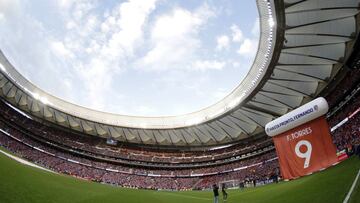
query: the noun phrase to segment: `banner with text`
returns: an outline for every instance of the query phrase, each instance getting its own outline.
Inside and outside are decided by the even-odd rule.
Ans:
[[[297,127],[293,129],[274,137],[273,138],[280,164],[281,173],[284,179],[292,179],[309,174],[316,171],[326,168],[330,166],[338,161],[336,153],[336,149],[333,143],[329,132],[329,128],[327,122],[323,116],[312,121]]]
[[[328,110],[328,104],[324,98],[318,98],[276,119],[265,126],[266,133],[273,138],[280,165],[281,173],[284,179],[292,179],[312,173],[312,172],[327,168],[337,162],[336,149],[332,141],[330,134],[330,129],[324,116]]]

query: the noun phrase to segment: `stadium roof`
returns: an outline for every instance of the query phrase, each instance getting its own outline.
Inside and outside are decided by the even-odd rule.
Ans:
[[[359,0],[286,0],[274,1],[257,0],[259,12],[261,32],[260,41],[256,57],[251,69],[246,77],[232,93],[219,102],[205,109],[185,115],[165,117],[141,117],[120,115],[102,112],[78,106],[50,95],[34,85],[26,79],[11,65],[2,52],[0,54],[0,95],[13,105],[34,116],[77,131],[106,138],[111,137],[124,142],[144,144],[183,146],[202,146],[226,144],[241,140],[264,132],[264,125],[270,121],[315,98],[327,85],[330,80],[335,77],[352,51],[352,46],[358,35],[357,24],[357,15],[359,11]]]

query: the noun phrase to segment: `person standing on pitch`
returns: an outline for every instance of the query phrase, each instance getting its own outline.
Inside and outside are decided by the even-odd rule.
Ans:
[[[219,190],[218,192],[219,188],[216,184],[213,184],[213,188],[214,198],[214,203],[218,203],[219,195]]]
[[[226,187],[224,183],[223,182],[222,187],[223,201],[226,202],[228,195],[226,191],[225,192]]]

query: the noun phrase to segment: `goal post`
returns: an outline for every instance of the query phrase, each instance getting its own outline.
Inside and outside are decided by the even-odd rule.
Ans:
[[[228,189],[239,189],[240,187],[241,180],[240,182],[240,180],[232,179],[234,180],[230,180],[222,181],[218,182],[219,187],[221,190],[224,184],[225,186],[225,188]]]

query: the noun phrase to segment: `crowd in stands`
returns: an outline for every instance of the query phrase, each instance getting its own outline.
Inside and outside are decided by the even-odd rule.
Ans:
[[[326,96],[326,98],[330,108],[333,107],[343,99],[343,96],[348,94],[360,81],[360,69],[353,69],[348,72],[338,85],[336,85],[335,89],[331,91],[331,93]]]
[[[357,145],[360,145],[360,114],[356,112],[360,111],[360,67],[358,67],[360,60],[359,58],[357,63],[354,63],[356,67],[348,71],[345,76],[336,87],[336,88],[327,95],[326,98],[328,102],[331,109],[328,119],[329,126],[333,127],[346,120],[346,122],[338,128],[334,129],[332,133],[333,141],[339,151],[345,150],[347,151]]]
[[[118,165],[79,157],[70,153],[52,148],[43,143],[36,142],[28,136],[22,133],[20,130],[9,127],[4,122],[0,122],[0,128],[6,131],[0,133],[0,144],[13,152],[30,161],[57,172],[67,174],[81,178],[99,182],[127,187],[154,189],[185,190],[195,187],[200,189],[205,188],[210,188],[213,183],[217,183],[226,180],[241,180],[244,182],[262,182],[271,180],[278,169],[278,164],[274,149],[270,152],[254,157],[228,164],[218,166],[178,170],[172,170],[150,169]],[[350,143],[359,142],[359,117],[357,114],[347,123],[335,131],[334,135],[334,141],[340,151]],[[331,125],[335,124],[340,120],[344,118],[344,115],[348,115],[356,110],[360,103],[355,97],[353,105],[347,105],[345,109],[328,121]],[[246,166],[249,168],[239,170],[232,170]],[[226,172],[219,174],[217,172]],[[11,138],[7,134],[12,136]]]
[[[178,190],[211,188],[214,183],[230,180],[238,180],[243,183],[254,183],[254,185],[272,181],[279,173],[277,157],[271,139],[265,139],[247,144],[238,144],[226,148],[203,151],[192,151],[150,150],[123,146],[119,147],[108,146],[102,139],[86,136],[81,136],[39,123],[16,110],[4,101],[0,101],[0,145],[15,153],[23,158],[59,173],[68,174],[76,177],[98,182],[126,187],[138,188]],[[359,94],[348,96],[354,86],[358,86],[360,75],[359,69],[354,69],[349,71],[334,91],[326,96],[331,107],[335,107],[339,102],[344,101],[344,105],[327,119],[331,128],[346,118],[348,118],[347,122],[332,132],[333,141],[338,150],[347,150],[353,146],[360,144],[360,113],[354,114],[360,107]],[[182,166],[171,171],[161,166]]]
[[[242,178],[244,174],[249,174],[245,177],[254,178],[253,171],[264,171],[264,169],[272,169],[266,165],[277,163],[276,159],[268,160],[275,157],[275,151],[235,163],[219,166],[207,168],[196,169],[176,170],[172,171],[166,170],[150,170],[142,168],[137,168],[129,167],[82,158],[73,155],[69,153],[59,151],[42,144],[34,141],[25,135],[15,129],[8,128],[3,122],[0,127],[6,131],[0,133],[0,144],[13,152],[26,159],[37,164],[54,171],[94,181],[127,187],[154,189],[163,189],[178,190],[191,189],[196,182],[208,177],[203,174],[210,173],[214,173],[218,178],[222,176],[230,178]],[[213,182],[206,181],[200,185],[202,188],[211,187]],[[251,166],[245,169],[234,172],[232,169],[246,166]],[[216,175],[219,171],[229,171],[229,172]],[[271,173],[268,171],[262,173],[265,175]]]
[[[329,126],[333,126],[339,123],[345,119],[348,121],[342,125],[342,126],[336,129],[332,132],[333,140],[334,144],[336,145],[338,150],[347,150],[351,148],[356,145],[360,145],[360,111],[359,113],[360,107],[360,95],[356,95],[347,102],[350,103],[343,108],[334,116],[329,119]]]
[[[159,152],[145,149],[138,149],[126,147],[113,147],[105,144],[104,140],[101,140],[94,137],[86,136],[81,136],[46,126],[19,114],[5,105],[5,103],[0,102],[0,112],[5,119],[16,120],[19,127],[23,128],[37,136],[45,140],[56,144],[65,146],[88,153],[118,160],[121,160],[134,163],[135,162],[154,165],[157,163],[176,166],[177,165],[194,167],[194,162],[199,166],[217,163],[227,160],[262,149],[266,147],[272,146],[272,142],[270,138],[264,139],[258,142],[245,145],[244,144],[231,146],[226,148],[213,150],[201,151],[185,151],[181,152],[163,151]]]

